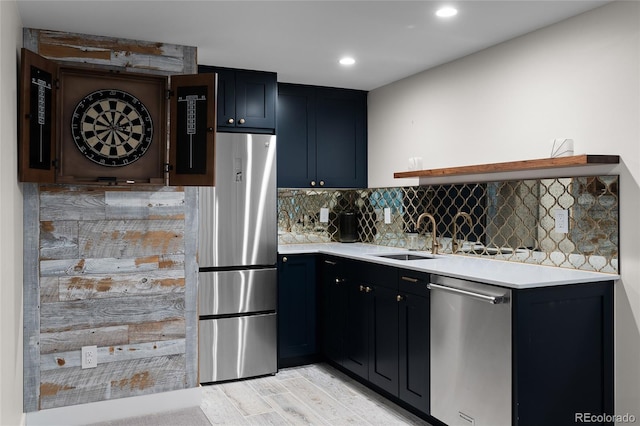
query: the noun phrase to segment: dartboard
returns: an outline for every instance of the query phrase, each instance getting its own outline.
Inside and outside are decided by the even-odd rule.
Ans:
[[[126,91],[106,89],[93,92],[84,97],[75,107],[71,120],[71,128],[73,140],[78,148],[87,159],[104,166],[117,167],[125,166],[134,162],[143,156],[152,142],[153,130],[153,125],[150,113],[141,101]]]

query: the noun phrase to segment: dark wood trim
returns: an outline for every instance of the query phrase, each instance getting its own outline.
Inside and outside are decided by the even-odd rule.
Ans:
[[[621,161],[619,155],[589,155],[586,154],[573,156],[528,160],[476,165],[435,169],[400,172],[394,173],[394,178],[435,177],[454,176],[458,175],[479,174],[531,170],[583,166],[601,164],[617,164]]]

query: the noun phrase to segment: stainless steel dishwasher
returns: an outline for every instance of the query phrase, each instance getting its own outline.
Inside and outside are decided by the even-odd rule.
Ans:
[[[430,292],[430,305],[431,383],[430,388],[431,402],[431,415],[450,426],[462,425],[489,426],[511,425],[512,417],[512,361],[511,328],[511,290],[500,287],[432,274],[429,286]]]

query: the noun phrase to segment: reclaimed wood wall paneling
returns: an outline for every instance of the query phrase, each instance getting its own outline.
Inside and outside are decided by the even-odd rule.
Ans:
[[[133,344],[105,346],[99,348],[97,354],[99,364],[149,358],[161,356],[185,354],[185,339],[176,339],[178,340],[159,341]],[[72,368],[81,367],[81,352],[73,349],[72,351],[51,353],[41,356],[40,371],[45,371],[64,368]]]
[[[111,187],[27,184],[25,196],[25,368],[24,409],[29,411],[197,386],[197,189],[190,188],[144,187]],[[63,64],[167,75],[197,73],[196,48],[162,43],[152,43],[40,30],[23,29],[23,46]],[[81,346],[95,345],[99,346],[99,368],[82,370],[79,366]]]
[[[69,401],[74,401],[78,404],[101,401],[102,400],[175,390],[177,386],[184,389],[185,377],[185,354],[172,355],[99,364],[96,368],[91,369],[71,368],[42,371],[40,389],[41,396],[40,409],[54,408],[69,405]]]
[[[123,345],[129,343],[129,325],[118,325],[118,326],[94,328],[79,329],[67,331],[44,333],[40,334],[41,357],[47,354],[68,352],[74,350],[78,353],[82,346],[90,346],[95,345],[104,346]]]
[[[38,255],[39,251],[39,208],[38,185],[33,183],[24,183],[23,188],[23,314],[23,408],[25,412],[38,410],[40,395],[40,296]]]
[[[191,74],[195,72],[189,62],[195,60],[197,48],[190,46],[184,46],[167,43],[117,39],[109,37],[25,28],[22,35],[27,42],[25,46],[45,57],[64,64],[76,65],[80,63],[89,66],[95,66],[121,69],[130,72],[134,72],[169,75],[174,74]]]

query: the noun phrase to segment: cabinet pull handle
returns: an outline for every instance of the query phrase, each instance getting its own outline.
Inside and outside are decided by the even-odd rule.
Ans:
[[[331,265],[335,265],[338,263],[328,260],[324,260],[324,263],[327,264]]]
[[[319,182],[320,186],[324,186],[325,184],[326,183],[322,180]]]
[[[234,119],[233,118],[229,118],[227,121],[228,124],[232,124],[234,123]]]
[[[372,288],[368,286],[365,288],[365,292],[368,293],[370,293],[372,290]]]
[[[310,184],[313,188],[314,187],[316,186],[316,181],[314,180],[315,181],[311,181]]]
[[[288,259],[287,257],[283,257],[282,260],[283,263],[285,263],[289,260]]]
[[[362,285],[359,286],[359,291],[362,292],[364,291],[364,286]]]
[[[239,124],[245,124],[245,120],[246,119],[243,118],[239,119]]]
[[[402,302],[404,299],[405,298],[401,295],[397,295],[396,298],[397,302]]]
[[[345,282],[347,280],[343,278],[336,278],[335,281],[336,284],[341,284]]]
[[[414,278],[403,276],[400,278],[405,281],[407,281],[413,283],[417,283],[418,281],[419,280]]]

